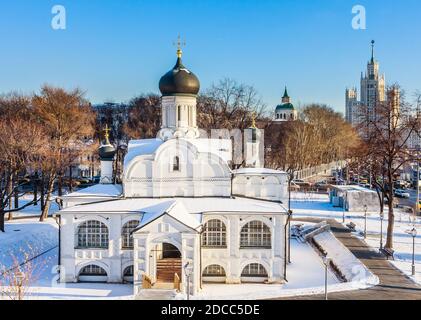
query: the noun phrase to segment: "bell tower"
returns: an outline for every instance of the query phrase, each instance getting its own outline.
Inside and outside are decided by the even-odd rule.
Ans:
[[[200,89],[200,83],[197,77],[182,64],[182,51],[181,46],[185,44],[180,41],[182,40],[178,36],[177,47],[177,60],[175,66],[160,79],[159,86],[162,96],[161,104],[162,114],[162,122],[161,129],[158,134],[158,138],[165,140],[182,137],[185,138],[195,138],[199,137],[199,132],[196,121],[197,114],[196,110],[197,96]]]

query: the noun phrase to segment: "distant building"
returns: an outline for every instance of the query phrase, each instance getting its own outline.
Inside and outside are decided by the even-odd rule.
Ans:
[[[297,120],[298,116],[298,115],[297,111],[292,103],[287,91],[287,88],[285,88],[284,94],[282,98],[282,103],[277,106],[275,110],[274,121],[280,122],[293,121]]]
[[[345,106],[346,112],[346,120],[353,125],[357,125],[361,118],[362,112],[367,113],[370,119],[375,119],[376,116],[375,111],[376,105],[380,102],[386,101],[385,85],[385,75],[380,75],[379,70],[379,64],[374,57],[374,41],[372,41],[372,51],[371,58],[367,65],[367,69],[365,74],[361,73],[360,86],[360,99],[358,99],[358,93],[356,88],[346,89]]]

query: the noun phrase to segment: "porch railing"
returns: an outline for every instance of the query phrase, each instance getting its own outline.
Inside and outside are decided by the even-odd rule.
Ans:
[[[178,292],[180,292],[180,287],[181,289],[180,282],[180,278],[176,272],[174,275],[174,289]]]
[[[153,285],[152,282],[151,278],[149,277],[145,274],[143,274],[142,277],[142,288],[145,289],[151,289]]]

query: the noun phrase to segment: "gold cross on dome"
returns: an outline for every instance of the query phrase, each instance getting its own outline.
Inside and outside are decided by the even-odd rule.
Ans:
[[[257,116],[256,112],[252,112],[251,116],[252,118],[252,123],[251,127],[253,128],[257,128],[256,125],[256,120]]]
[[[108,126],[107,123],[104,130],[103,129],[105,138],[108,142],[109,136],[109,134],[111,130]]]
[[[181,48],[182,46],[186,46],[186,42],[181,40],[181,38],[180,33],[177,38],[177,42],[174,42],[173,45],[176,46],[177,46],[177,57],[180,58],[182,57],[182,53],[183,53]]]

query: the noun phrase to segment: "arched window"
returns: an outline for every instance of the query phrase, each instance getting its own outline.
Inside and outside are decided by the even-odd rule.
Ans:
[[[97,265],[86,265],[80,272],[78,276],[78,281],[85,282],[107,282],[108,278],[107,276],[107,272],[101,267]]]
[[[241,275],[243,277],[265,277],[265,279],[268,275],[266,269],[260,264],[256,263],[252,263],[248,265],[244,267],[244,268]]]
[[[133,238],[131,234],[133,230],[135,230],[138,226],[140,221],[134,220],[128,222],[123,225],[121,237],[122,237],[122,248],[125,249],[132,249],[133,247]]]
[[[271,233],[269,227],[260,221],[251,221],[244,226],[241,230],[240,239],[240,248],[253,248],[257,247],[262,248],[271,248]]]
[[[213,264],[214,265],[210,265],[205,268],[202,275],[204,277],[225,277],[226,275],[225,271],[223,267],[219,265]]]
[[[132,264],[124,269],[123,276],[123,280],[126,282],[133,283],[134,266]]]
[[[180,171],[180,161],[178,156],[176,156],[174,157],[173,166],[173,171]]]
[[[87,265],[80,271],[79,275],[82,276],[107,276],[107,274],[105,270],[101,267],[96,265]]]
[[[103,223],[99,221],[94,220],[90,220],[83,223],[78,227],[77,232],[77,248],[99,248],[104,249],[108,248],[109,239],[108,234],[108,230],[107,226]]]
[[[220,220],[216,219],[213,219],[206,222],[202,236],[202,245],[206,247],[226,247],[226,227],[224,223]]]

